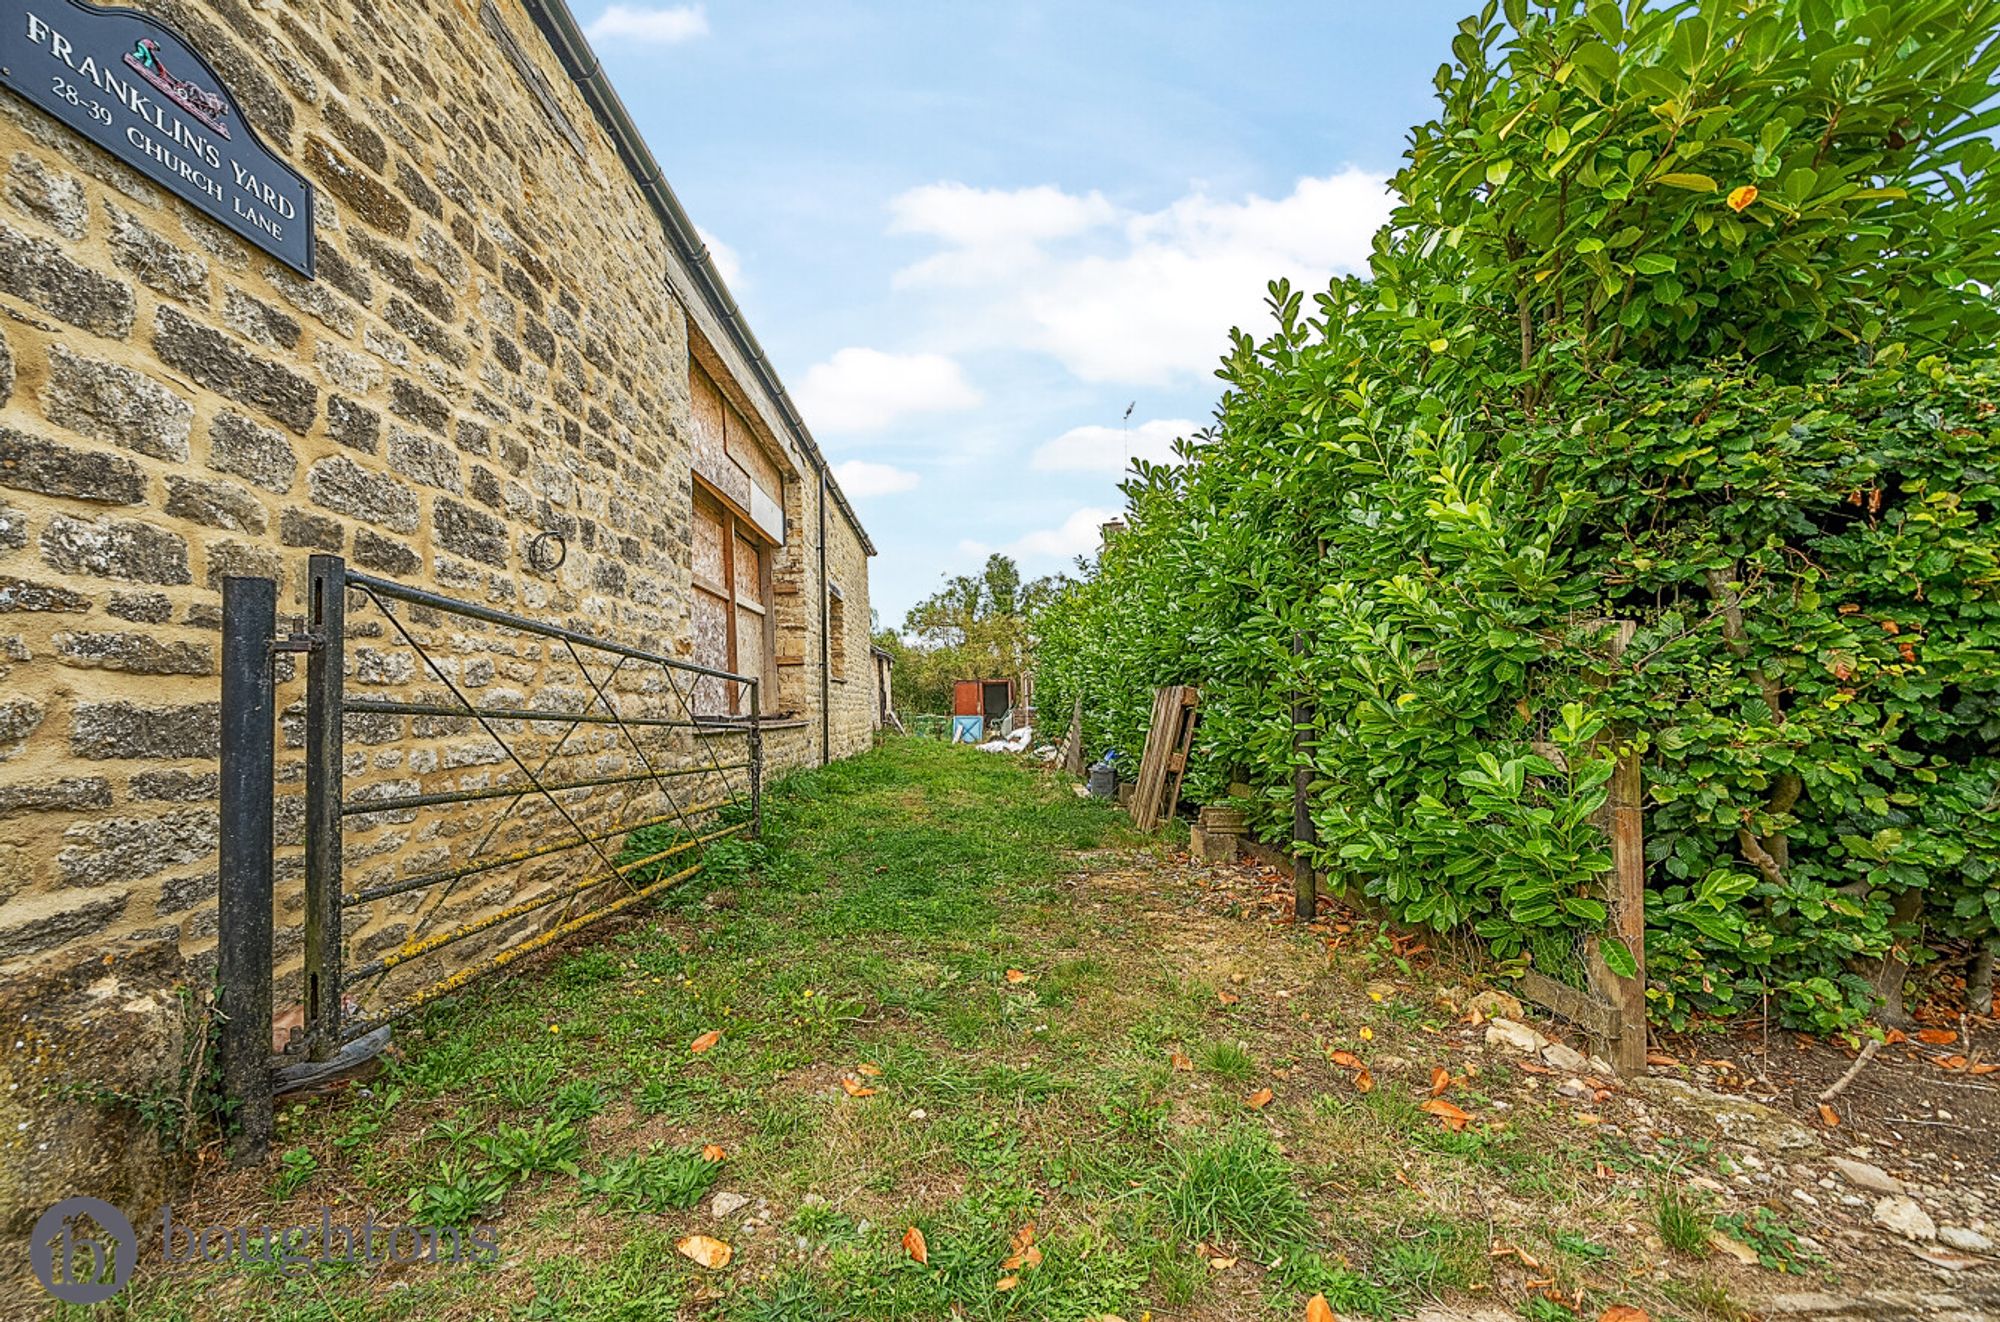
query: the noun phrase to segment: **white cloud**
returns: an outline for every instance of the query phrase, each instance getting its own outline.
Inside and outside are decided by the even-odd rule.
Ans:
[[[940,239],[944,249],[901,270],[895,280],[904,289],[930,289],[950,299],[955,325],[987,327],[996,346],[1048,352],[1084,381],[1156,384],[1205,375],[1227,347],[1227,328],[1261,324],[1266,283],[1282,276],[1311,291],[1338,273],[1364,270],[1375,230],[1388,218],[1391,202],[1384,177],[1351,167],[1329,176],[1301,178],[1286,197],[1218,199],[1199,189],[1154,212],[1120,211],[1096,192],[1080,196],[1045,186],[1018,190],[981,190],[954,183],[927,185],[892,201],[892,231]]]
[[[892,199],[890,233],[923,235],[944,242],[947,250],[898,273],[894,281],[901,287],[926,283],[969,284],[1001,278],[1024,263],[1036,261],[1041,243],[1081,235],[1117,220],[1118,210],[1097,191],[1079,197],[1045,185],[1014,190],[982,189],[953,181],[914,188]]]
[[[1076,510],[1058,527],[1035,530],[998,549],[1023,561],[1052,560],[1067,562],[1077,556],[1093,554],[1100,546],[1102,525],[1120,516],[1117,511],[1095,507],[1085,507]],[[988,543],[972,539],[963,539],[957,545],[958,556],[964,561],[982,561],[996,549]]]
[[[833,473],[840,486],[849,496],[857,499],[908,492],[920,485],[920,474],[891,465],[861,460],[849,460],[834,466]]]
[[[703,5],[656,7],[613,3],[585,28],[586,36],[594,43],[601,45],[614,41],[627,41],[651,44],[674,44],[707,34],[709,29]]]
[[[697,233],[702,243],[708,250],[712,263],[725,282],[733,288],[739,287],[742,268],[739,256],[733,248],[721,241],[704,228],[697,226]]]
[[[1059,527],[1033,531],[1016,540],[1010,548],[1021,559],[1044,558],[1065,560],[1094,552],[1100,544],[1102,525],[1117,516],[1117,511],[1095,507],[1084,507],[1073,512]]]
[[[935,353],[893,354],[862,347],[847,347],[808,370],[797,392],[806,421],[814,430],[829,433],[854,433],[880,430],[909,415],[976,408],[984,400],[952,358]]]
[[[1110,473],[1123,473],[1135,458],[1161,464],[1174,461],[1172,446],[1176,439],[1193,435],[1199,429],[1194,422],[1183,419],[1150,420],[1131,428],[1091,425],[1076,427],[1041,445],[1031,457],[1030,467],[1040,471]]]

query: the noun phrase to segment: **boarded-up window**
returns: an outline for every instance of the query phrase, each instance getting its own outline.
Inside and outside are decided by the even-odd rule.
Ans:
[[[764,585],[759,575],[753,574],[746,575],[739,572],[736,577],[735,586],[738,600],[751,606],[761,608],[766,604]],[[735,561],[739,565],[757,562],[762,553],[758,543],[738,530],[735,540]]]
[[[726,418],[726,447],[728,455],[747,477],[750,483],[747,510],[755,524],[781,544],[784,540],[784,519],[781,500],[782,475],[759,444],[740,414],[731,409]]]
[[[766,618],[764,612],[738,604],[736,618],[737,672],[748,675],[763,676],[769,673],[768,647],[766,640]],[[767,682],[763,687],[762,702],[769,703],[773,696],[772,686]],[[750,698],[746,692],[739,698],[739,710],[747,713]]]
[[[769,599],[770,548],[750,532],[735,511],[699,484],[695,487],[692,621],[696,663],[761,679],[765,709],[768,713],[774,690]],[[695,710],[702,715],[748,714],[749,694],[742,686],[706,677],[697,684]]]
[[[726,404],[717,386],[706,374],[695,368],[690,371],[693,423],[693,447],[696,457],[714,462],[722,460],[726,454]]]
[[[782,546],[786,539],[782,499],[784,475],[759,439],[758,432],[711,377],[692,361],[689,370],[693,420],[693,468],[703,481],[730,503],[764,542]]]

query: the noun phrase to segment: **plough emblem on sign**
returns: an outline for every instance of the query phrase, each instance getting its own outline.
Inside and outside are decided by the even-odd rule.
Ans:
[[[123,60],[127,64],[179,106],[225,139],[232,137],[225,121],[229,109],[221,96],[171,74],[160,61],[160,43],[150,38],[140,38]]]

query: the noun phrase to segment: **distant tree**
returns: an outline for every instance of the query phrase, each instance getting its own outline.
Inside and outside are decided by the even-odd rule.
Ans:
[[[939,590],[907,611],[901,635],[885,629],[875,640],[895,658],[897,703],[919,712],[936,713],[949,710],[952,682],[957,679],[1018,676],[1032,668],[1034,639],[1029,623],[1062,586],[1059,575],[1024,581],[1014,559],[995,552],[977,574],[950,576]]]

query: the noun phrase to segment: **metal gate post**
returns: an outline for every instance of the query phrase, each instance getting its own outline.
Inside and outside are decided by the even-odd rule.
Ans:
[[[751,832],[752,838],[761,838],[762,814],[763,738],[761,728],[761,700],[762,682],[761,677],[750,684],[750,725],[748,767],[752,827]]]
[[[309,650],[307,663],[305,861],[306,904],[304,1013],[310,1060],[326,1060],[335,1055],[341,1046],[343,916],[342,911],[342,853],[344,646],[345,567],[341,556],[317,555],[310,557],[307,584]]]
[[[221,1020],[219,1058],[225,1095],[236,1103],[237,1131],[229,1154],[236,1165],[259,1164],[266,1159],[274,1130],[271,1069],[274,845],[275,697],[271,647],[275,633],[277,586],[272,579],[231,576],[223,579],[217,971]]]

